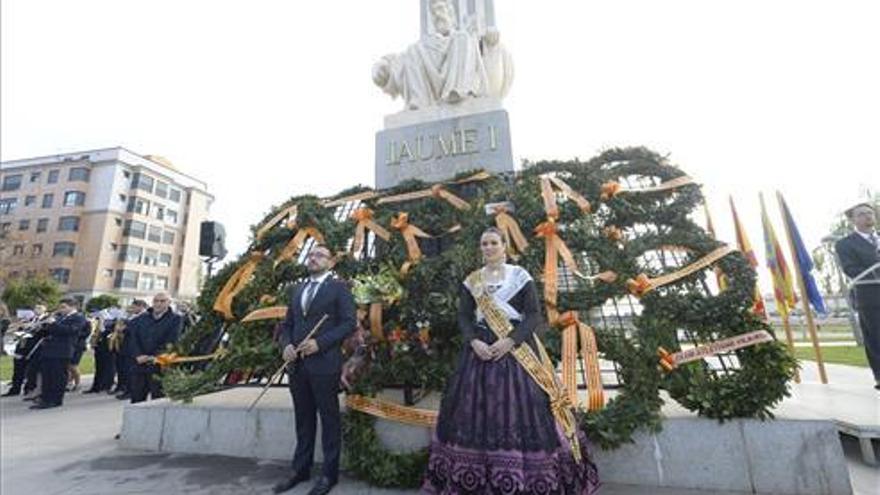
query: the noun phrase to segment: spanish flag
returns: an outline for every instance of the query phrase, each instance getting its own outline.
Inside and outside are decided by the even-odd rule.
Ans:
[[[747,259],[751,267],[756,270],[758,266],[757,257],[750,243],[745,230],[740,221],[732,196],[730,196],[729,201],[734,223],[737,244],[738,248]],[[756,281],[753,298],[754,301],[752,310],[755,315],[766,320],[767,316],[765,305],[757,283]]]
[[[767,214],[763,194],[760,194],[761,211],[767,266],[771,272],[777,309],[782,317],[786,318],[798,301],[793,288],[793,279],[771,223]]]

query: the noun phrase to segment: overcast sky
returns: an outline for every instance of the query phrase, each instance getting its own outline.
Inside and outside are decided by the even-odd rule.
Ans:
[[[121,145],[137,153],[164,155],[187,173],[206,180],[216,199],[211,216],[226,225],[232,254],[245,250],[249,226],[289,196],[309,192],[327,196],[356,183],[373,184],[374,133],[381,128],[383,116],[401,108],[371,84],[370,67],[381,55],[402,50],[419,36],[418,0],[292,2],[288,1],[73,1],[3,0],[0,118],[2,160]],[[880,4],[875,1],[656,1],[497,1],[498,28],[516,63],[516,79],[505,105],[510,115],[516,160],[588,158],[611,146],[644,145],[666,154],[703,184],[722,240],[734,240],[726,196],[733,193],[760,260],[763,256],[757,194],[770,194],[772,219],[780,222],[772,192],[783,191],[811,249],[826,232],[834,216],[856,200],[863,188],[880,189],[880,161],[876,150],[880,134],[880,65],[878,61]]]

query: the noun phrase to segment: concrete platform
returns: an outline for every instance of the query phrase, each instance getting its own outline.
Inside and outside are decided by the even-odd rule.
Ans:
[[[671,405],[665,412],[667,418],[660,434],[637,434],[634,443],[614,451],[596,451],[595,456],[603,481],[611,484],[674,489],[692,489],[781,495],[790,494],[852,494],[847,467],[835,424],[830,420],[811,417],[781,419],[776,421],[736,420],[725,423],[699,418],[680,408]],[[254,387],[239,387],[197,398],[191,405],[164,400],[125,407],[121,441],[124,448],[176,454],[201,454],[288,461],[293,453],[295,433],[290,398],[286,388],[273,388],[252,412],[246,408],[261,389]],[[431,431],[382,421],[376,426],[384,444],[402,450],[410,450],[427,444]],[[433,397],[420,407],[428,407],[438,399]]]

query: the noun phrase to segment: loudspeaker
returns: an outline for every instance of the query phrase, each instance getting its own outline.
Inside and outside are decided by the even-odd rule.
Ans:
[[[225,246],[225,231],[223,227],[219,222],[211,221],[203,221],[200,226],[200,233],[199,256],[223,259],[227,253]]]

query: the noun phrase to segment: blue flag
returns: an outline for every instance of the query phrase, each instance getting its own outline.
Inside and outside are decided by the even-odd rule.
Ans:
[[[827,313],[823,298],[819,291],[815,280],[811,272],[815,266],[803,242],[790,211],[786,203],[781,194],[777,192],[783,216],[786,229],[796,252],[796,258],[794,261],[798,264],[807,294],[806,295],[810,303],[817,312],[823,315]]]

